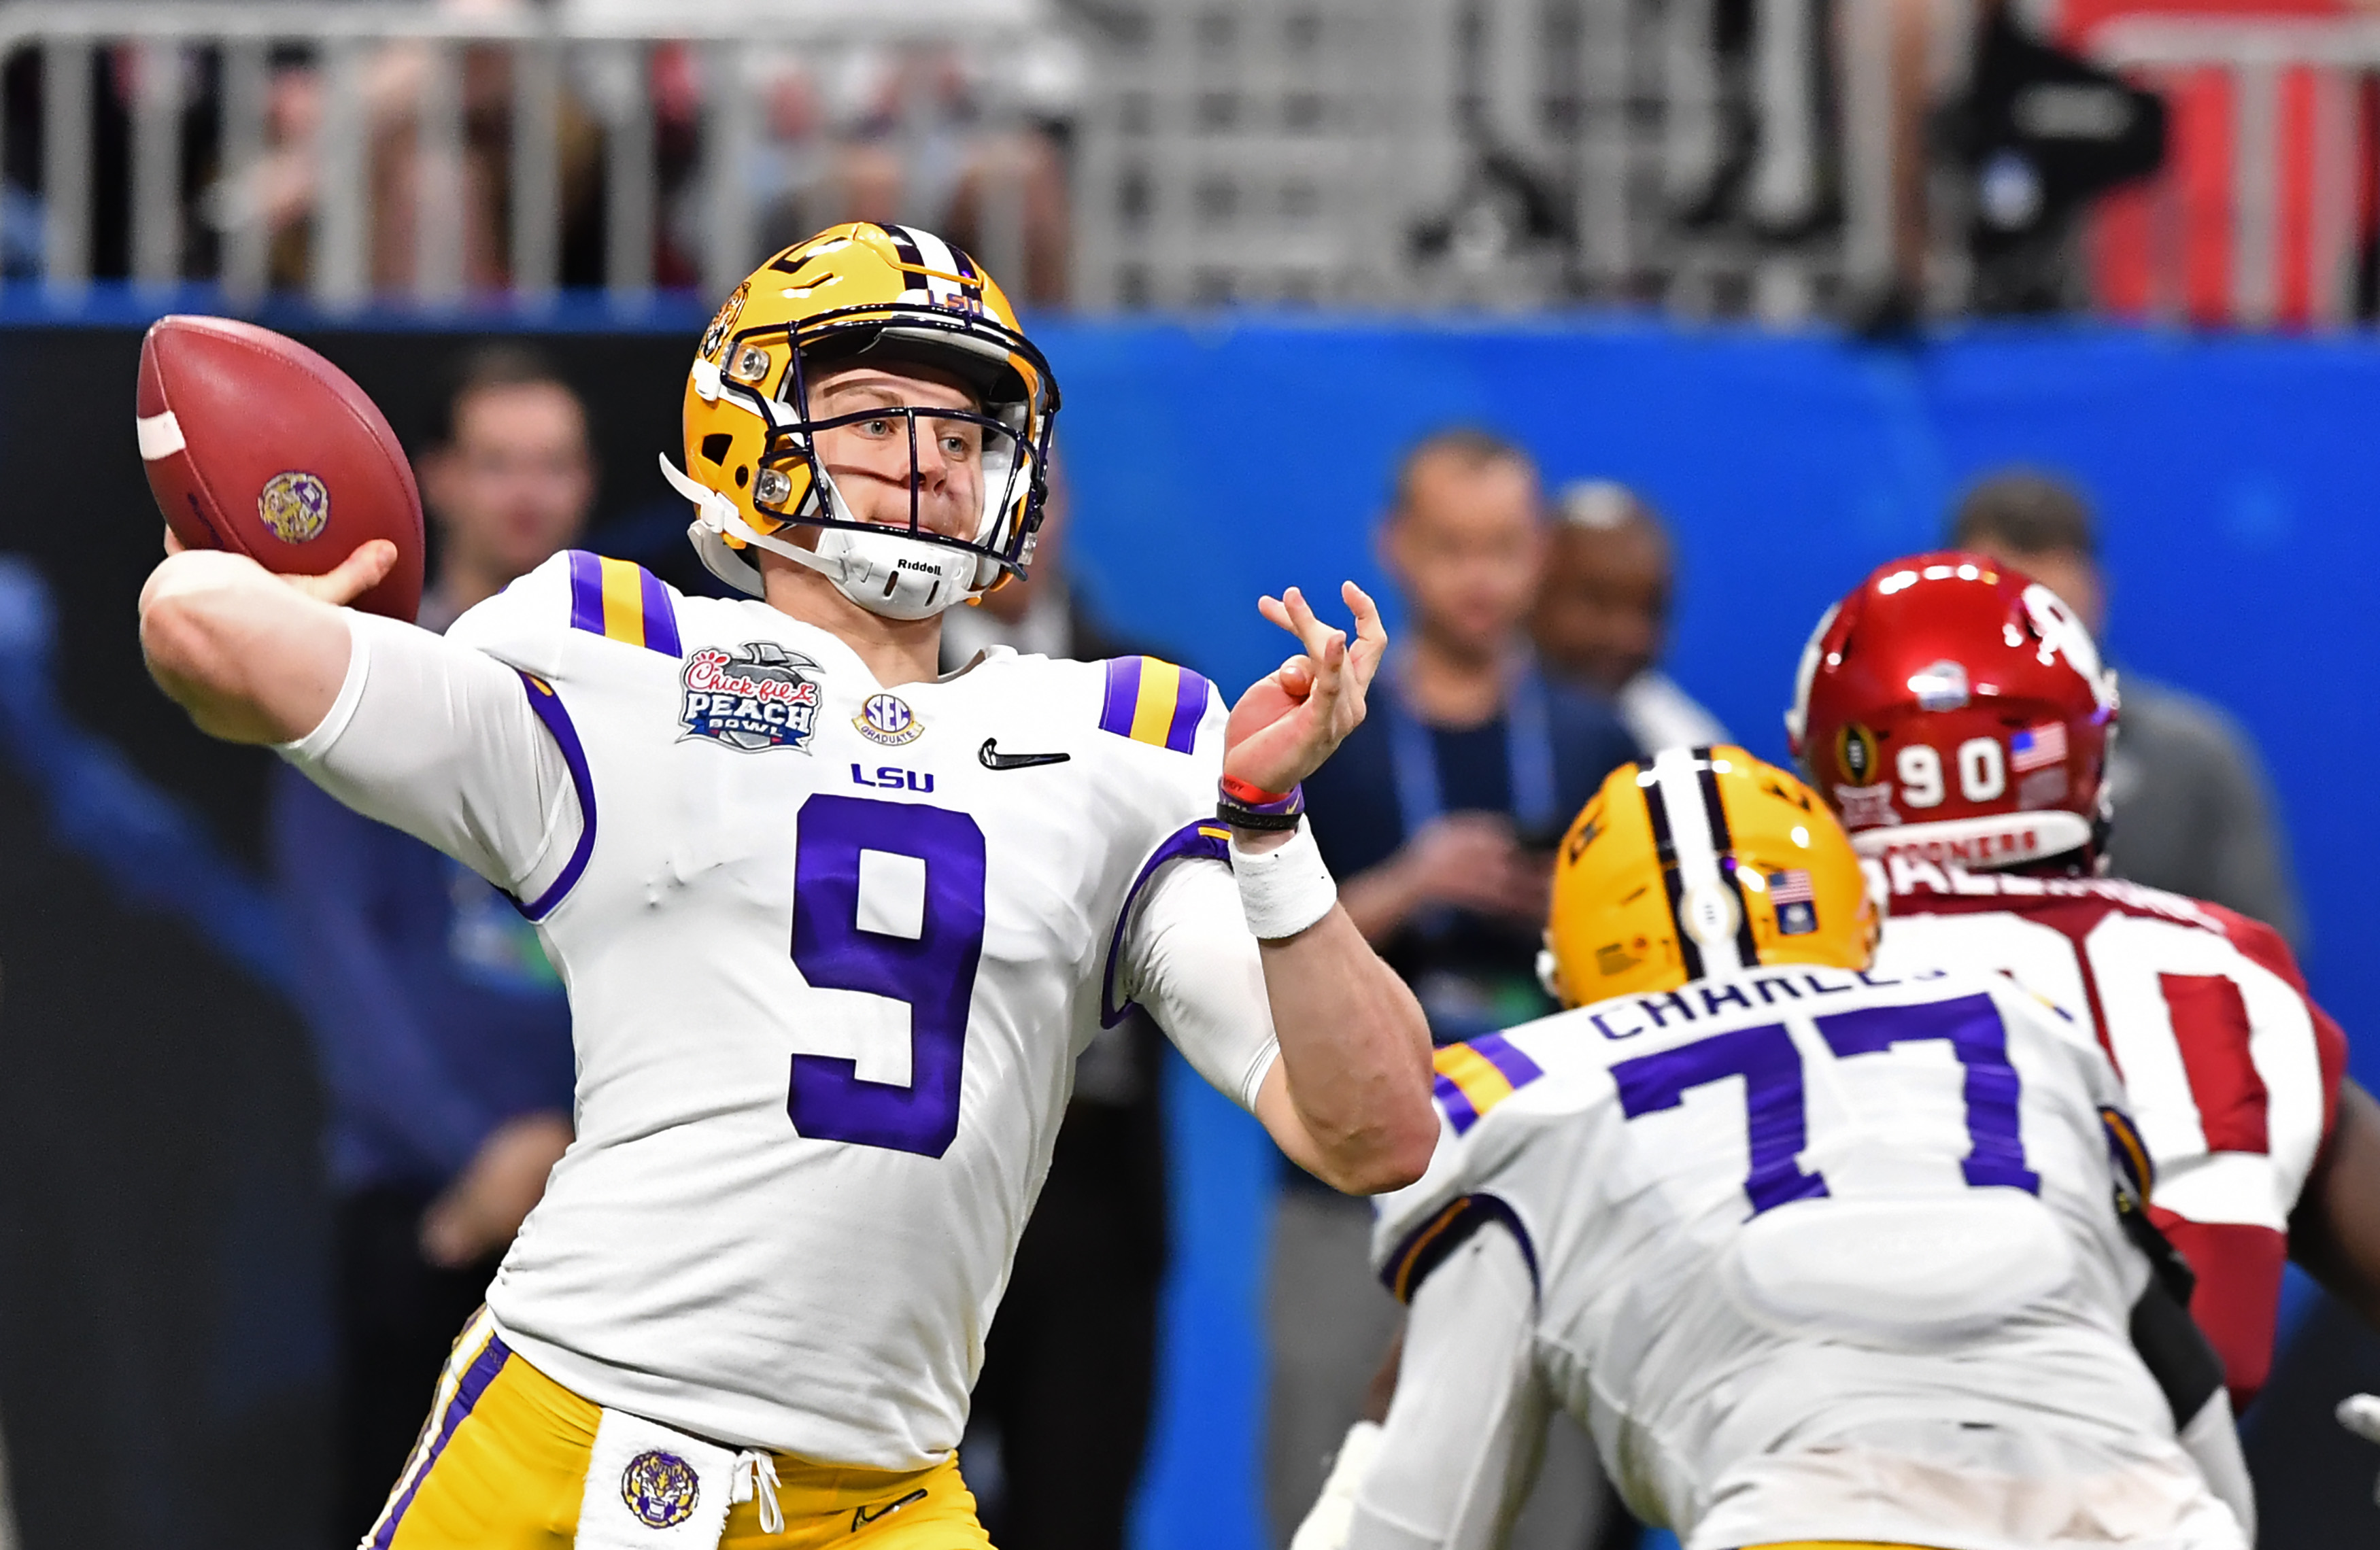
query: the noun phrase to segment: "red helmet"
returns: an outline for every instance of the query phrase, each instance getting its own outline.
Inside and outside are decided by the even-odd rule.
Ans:
[[[1787,729],[1792,751],[1866,857],[1904,852],[1973,867],[2001,867],[2098,846],[2107,817],[2106,756],[2119,704],[2116,686],[2086,629],[2049,589],[2002,563],[1973,552],[1947,551],[1905,558],[1882,565],[1821,619],[1803,654]]]

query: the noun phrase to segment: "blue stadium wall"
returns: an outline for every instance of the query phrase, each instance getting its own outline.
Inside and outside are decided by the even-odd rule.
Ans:
[[[1254,613],[1257,593],[1293,581],[1325,595],[1346,575],[1379,590],[1370,536],[1400,448],[1449,420],[1499,428],[1534,451],[1550,480],[1616,477],[1648,493],[1678,528],[1683,581],[1671,669],[1758,753],[1782,757],[1780,718],[1799,646],[1824,606],[1879,561],[1935,543],[1949,500],[1976,473],[2016,460],[2070,472],[2097,497],[2114,590],[2108,646],[2122,667],[2193,689],[2232,710],[2263,744],[2314,926],[2309,966],[2316,990],[2351,1032],[2380,1025],[2379,895],[2361,885],[2376,730],[2363,702],[2380,665],[2380,620],[2366,600],[2380,492],[2380,346],[2350,340],[2240,340],[2093,330],[1976,331],[1908,348],[1600,321],[1453,324],[1261,320],[1045,324],[1038,331],[1062,380],[1077,570],[1109,615],[1235,688],[1279,660],[1287,645]],[[186,1544],[302,1544],[315,1489],[302,1483],[271,1509],[227,1491],[207,1453],[177,1454],[181,1435],[210,1429],[298,1466],[319,1458],[322,1354],[320,1203],[308,1199],[313,1112],[302,1035],[274,998],[268,905],[225,912],[255,865],[256,758],[200,743],[140,677],[128,610],[155,539],[130,435],[132,357],[149,307],[115,296],[69,317],[0,297],[1,551],[25,556],[56,599],[52,694],[0,722],[0,790],[10,845],[41,851],[43,880],[0,854],[0,947],[17,999],[0,1003],[1,1108],[0,1271],[0,1387],[31,1547],[155,1544],[164,1522]],[[1256,1550],[1259,1530],[1262,1253],[1273,1165],[1255,1128],[1177,1066],[1171,1090],[1178,1188],[1163,1408],[1139,1520],[1144,1550]],[[598,546],[674,567],[682,520],[650,466],[673,443],[680,366],[700,312],[674,304],[625,328],[590,308],[543,321],[554,354],[592,396],[607,467]],[[188,1076],[238,1103],[233,1126],[106,1041],[110,1009],[55,972],[42,1001],[44,943],[76,910],[75,941],[156,939],[176,966],[219,961],[218,1009],[161,1034],[156,1008],[128,1003],[120,1022],[186,1063],[207,1038],[237,1044],[239,1060]],[[332,327],[295,313],[279,319],[351,369],[410,432],[436,400],[439,366],[490,319],[427,332],[396,316]],[[157,1471],[97,1522],[88,1484],[128,1427]],[[179,859],[146,868],[91,803],[96,758],[151,842]],[[2331,1471],[2350,1505],[2368,1509],[2371,1461],[2346,1451]],[[2357,1071],[2380,1084],[2379,1034],[2358,1047]],[[154,1231],[108,1224],[122,1209],[155,1211]],[[196,1302],[172,1290],[191,1274],[221,1290]],[[10,649],[7,587],[0,586],[0,657]],[[87,1023],[74,1040],[27,1016]],[[146,1177],[180,1171],[161,1205]]]

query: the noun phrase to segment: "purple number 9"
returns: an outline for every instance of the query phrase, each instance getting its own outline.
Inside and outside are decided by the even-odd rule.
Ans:
[[[969,815],[926,805],[821,793],[810,796],[799,810],[791,951],[793,961],[811,987],[878,996],[908,1008],[907,1084],[862,1079],[856,1057],[805,1052],[793,1055],[788,1112],[804,1137],[880,1147],[939,1157],[957,1134],[966,1027],[985,931],[986,870],[984,837]]]

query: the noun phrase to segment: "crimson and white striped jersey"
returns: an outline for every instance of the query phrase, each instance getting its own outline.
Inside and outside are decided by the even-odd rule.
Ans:
[[[2128,1084],[2133,1116],[2157,1171],[2151,1214],[2198,1274],[2192,1313],[2223,1358],[2235,1411],[2254,1396],[2270,1370],[2289,1217],[2328,1136],[2347,1051],[2342,1031],[2310,998],[2291,953],[2273,929],[2217,905],[2113,879],[2058,879],[1963,869],[1898,855],[1866,864],[1883,871],[1891,904],[1876,969],[1938,963],[2003,970],[2036,995],[2089,1022]]]

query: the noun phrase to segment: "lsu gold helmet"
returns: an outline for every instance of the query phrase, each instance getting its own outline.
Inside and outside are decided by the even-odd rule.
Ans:
[[[1549,991],[1569,1007],[1616,996],[1672,990],[1690,980],[1786,963],[1864,969],[1873,959],[1880,921],[1857,857],[1835,817],[1797,778],[1732,745],[1666,750],[1647,765],[1629,764],[1613,772],[1567,830],[1558,853],[1544,963]]]
[[[980,595],[1027,566],[1046,493],[1046,461],[1060,394],[1043,355],[1026,338],[1002,291],[966,253],[917,228],[852,222],[780,251],[735,289],[704,332],[684,394],[685,472],[662,460],[664,476],[698,511],[688,536],[712,573],[754,597],[763,590],[751,549],[766,549],[828,575],[851,600],[889,618],[921,618]],[[817,451],[818,433],[862,420],[905,422],[911,454],[907,530],[856,518]],[[978,409],[872,407],[832,418],[812,418],[808,383],[824,369],[860,361],[928,367],[962,383]],[[981,435],[981,508],[971,534],[940,534],[920,521],[919,422],[929,439],[950,421],[972,422]],[[813,546],[794,541],[793,527],[819,528]]]

